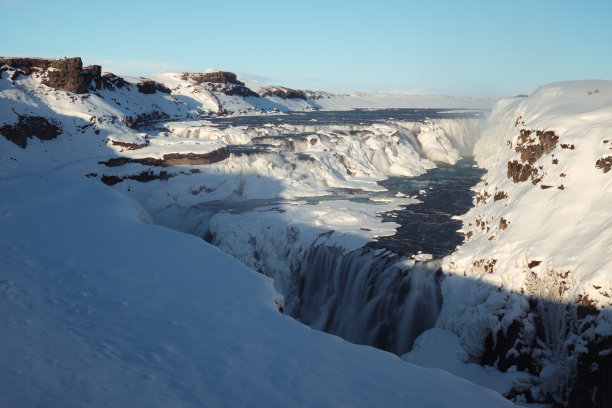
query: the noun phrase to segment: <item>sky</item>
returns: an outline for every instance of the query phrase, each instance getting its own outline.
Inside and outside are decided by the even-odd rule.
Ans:
[[[583,79],[612,79],[612,0],[529,0],[500,0],[340,1],[326,0],[290,1],[201,1],[179,0],[170,1],[0,0],[0,19],[3,33],[0,43],[0,55],[50,57],[81,56],[86,64],[99,64],[106,71],[135,76],[167,71],[203,71],[210,68],[235,72],[272,85],[337,92],[436,94],[463,96],[508,96],[527,92],[549,82]]]

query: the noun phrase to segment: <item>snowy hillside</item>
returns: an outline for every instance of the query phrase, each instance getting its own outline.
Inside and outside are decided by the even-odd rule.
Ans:
[[[0,399],[1,407],[54,406],[70,407],[95,406],[183,407],[220,406],[375,406],[382,403],[386,406],[511,406],[498,395],[438,370],[425,369],[400,361],[396,356],[369,347],[357,346],[309,328],[278,312],[279,295],[273,290],[271,281],[197,238],[150,224],[150,216],[134,201],[101,184],[65,170],[52,175],[30,177],[2,183],[0,199],[0,277],[1,310]]]
[[[2,340],[0,406],[276,406],[503,406],[511,404],[499,395],[439,370],[419,368],[383,351],[356,345],[311,329],[278,312],[286,305],[269,280],[198,238],[156,226],[147,210],[156,209],[158,219],[196,204],[231,200],[241,203],[264,200],[292,199],[269,213],[272,225],[282,225],[289,215],[305,241],[316,240],[321,230],[338,229],[322,238],[358,247],[375,236],[393,233],[396,223],[382,223],[375,213],[416,201],[408,197],[394,197],[375,182],[392,174],[416,175],[434,166],[423,148],[454,161],[459,155],[436,123],[355,124],[342,129],[330,125],[287,127],[279,123],[239,127],[197,123],[203,117],[318,108],[311,98],[291,100],[278,96],[255,96],[229,74],[161,74],[150,78],[121,78],[101,72],[100,66],[82,67],[79,60],[52,61],[25,59],[3,65],[0,71],[0,240],[0,275]],[[379,196],[365,202],[322,202],[306,211],[296,211],[300,197],[324,196],[351,189]],[[421,125],[431,136],[419,139]],[[184,217],[185,228],[199,228]],[[180,217],[166,219],[177,225]]]

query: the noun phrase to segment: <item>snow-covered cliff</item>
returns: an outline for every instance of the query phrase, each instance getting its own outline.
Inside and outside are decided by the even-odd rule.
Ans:
[[[493,365],[503,370],[514,367],[537,375],[527,391],[527,398],[564,400],[576,405],[609,405],[612,374],[612,174],[612,83],[604,81],[580,81],[551,84],[542,87],[526,98],[517,98],[500,102],[490,119],[491,129],[485,129],[479,152],[495,152],[488,156],[477,156],[488,172],[476,189],[475,207],[462,218],[466,242],[452,255],[445,259],[444,270],[451,275],[442,283],[443,305],[437,326],[454,332],[469,355],[482,363]]]

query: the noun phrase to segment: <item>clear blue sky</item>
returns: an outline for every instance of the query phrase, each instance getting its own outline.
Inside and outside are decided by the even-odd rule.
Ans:
[[[86,64],[97,64],[121,74],[141,75],[161,71],[202,71],[209,67],[257,76],[265,82],[299,88],[320,89],[337,92],[352,91],[420,93],[462,95],[510,95],[530,90],[548,82],[575,79],[612,79],[612,0],[450,1],[437,0],[403,1],[335,1],[331,0],[277,1],[186,1],[0,0],[1,27],[0,55],[15,55],[48,57],[81,56]]]

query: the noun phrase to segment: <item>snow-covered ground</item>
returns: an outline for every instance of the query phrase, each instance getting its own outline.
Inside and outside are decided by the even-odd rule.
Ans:
[[[438,406],[469,407],[511,406],[499,395],[439,370],[422,368],[402,361],[394,355],[369,347],[353,345],[335,337],[309,328],[278,312],[279,298],[270,279],[252,271],[214,247],[193,236],[150,224],[150,215],[133,200],[93,180],[88,180],[67,169],[58,173],[0,182],[0,211],[0,328],[0,407],[54,406],[71,407],[138,406],[142,407],[329,406]]]

